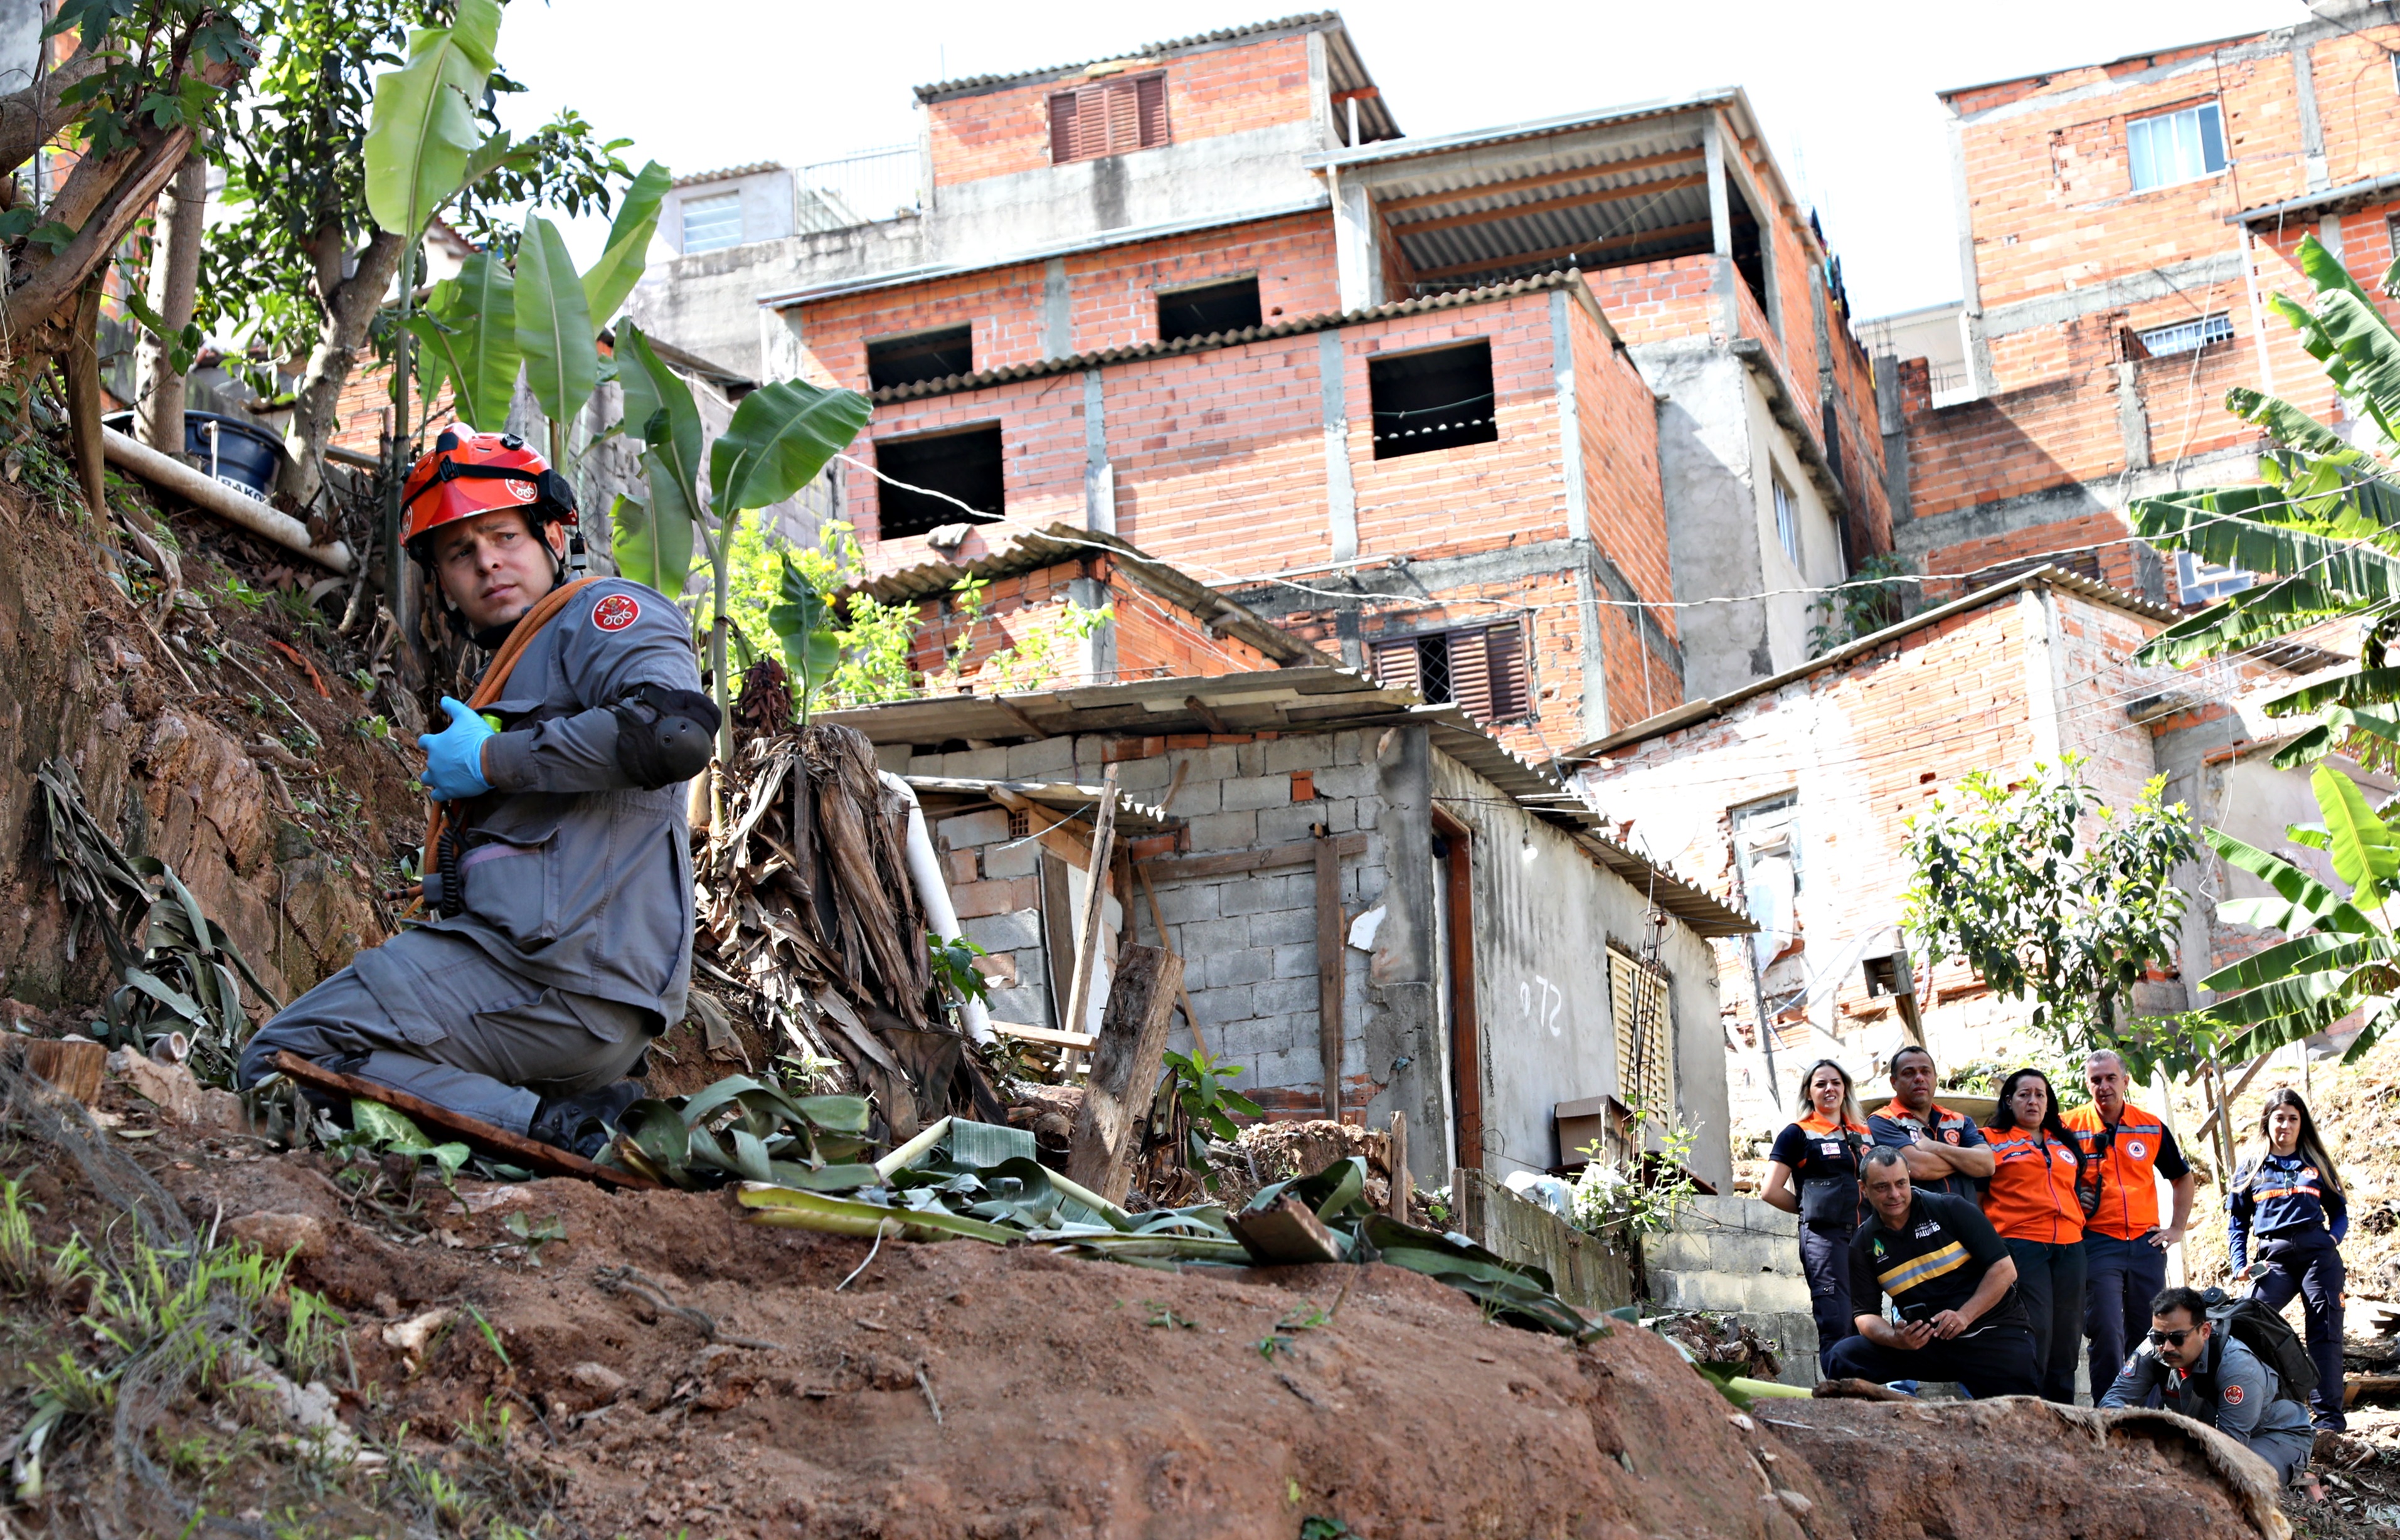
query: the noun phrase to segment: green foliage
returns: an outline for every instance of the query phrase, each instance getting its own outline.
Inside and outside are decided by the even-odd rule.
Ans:
[[[1179,1152],[1186,1168],[1202,1175],[1207,1187],[1213,1192],[1219,1179],[1211,1173],[1207,1154],[1208,1140],[1230,1142],[1239,1138],[1239,1125],[1233,1121],[1234,1117],[1263,1118],[1263,1109],[1225,1083],[1246,1071],[1244,1066],[1220,1062],[1201,1049],[1189,1055],[1169,1050],[1163,1055],[1166,1074],[1159,1096],[1171,1098],[1182,1111],[1188,1129],[1184,1149]]]
[[[203,67],[228,61],[246,68],[257,59],[257,46],[234,14],[193,0],[61,0],[43,33],[45,39],[75,34],[78,52],[106,58],[103,66],[61,93],[61,108],[70,120],[61,126],[73,146],[89,155],[106,155],[131,144],[143,127],[165,129],[186,126],[203,133],[219,126],[224,93],[199,76]]]
[[[445,379],[451,385],[458,410],[470,425],[496,429],[506,421],[523,358],[516,335],[515,278],[504,260],[491,252],[478,252],[466,260],[458,276],[435,286],[426,313],[411,318],[410,330],[426,348],[421,359],[424,391],[429,398],[437,394]]]
[[[455,1175],[472,1155],[468,1146],[456,1142],[433,1144],[413,1120],[392,1107],[370,1099],[351,1098],[352,1128],[375,1149],[406,1156],[434,1159],[445,1178]]]
[[[228,130],[211,148],[226,173],[204,246],[197,324],[209,335],[245,335],[272,358],[305,354],[317,340],[326,314],[318,274],[329,242],[335,256],[369,225],[363,141],[370,113],[375,73],[396,62],[411,27],[442,24],[456,12],[450,0],[248,0],[241,12],[262,41],[264,55],[246,89],[228,107]],[[493,101],[522,89],[497,67],[470,105],[492,149],[469,162],[467,184],[451,202],[448,218],[494,261],[505,265],[516,243],[513,211],[527,206],[606,211],[630,172],[618,157],[622,142],[606,142],[572,109],[519,141],[498,132]],[[479,404],[478,425],[500,421]]]
[[[783,502],[805,486],[866,428],[872,412],[871,402],[858,391],[816,387],[804,381],[791,380],[766,384],[744,396],[727,427],[710,448],[709,464],[712,511],[721,518]]]
[[[452,25],[414,28],[409,34],[407,63],[376,76],[369,125],[364,138],[365,201],[379,227],[412,241],[422,233],[439,209],[464,186],[471,157],[486,138],[476,110],[494,68],[501,18],[499,0],[459,0]]]
[[[2211,828],[2205,839],[2230,865],[2268,883],[2272,896],[2221,902],[2217,916],[2232,922],[2283,930],[2287,938],[2200,981],[2221,998],[2186,1018],[2190,1031],[2216,1043],[2221,1062],[2246,1060],[2327,1029],[2354,1011],[2364,1013],[2364,1026],[2346,1056],[2355,1061],[2389,1029],[2400,994],[2400,936],[2395,936],[2388,906],[2395,875],[2400,875],[2400,835],[2349,777],[2322,763],[2311,773],[2311,788],[2325,821],[2288,828],[2295,842],[2325,852],[2349,893],[2339,893],[2299,867]]]
[[[864,1097],[839,1096],[794,1097],[781,1086],[744,1075],[722,1079],[694,1096],[670,1100],[645,1098],[630,1106],[620,1122],[620,1136],[606,1158],[657,1179],[689,1189],[742,1179],[814,1191],[842,1191],[875,1179],[872,1167],[857,1162],[867,1148],[868,1105]]]
[[[1632,1102],[1627,1143],[1633,1155],[1624,1162],[1612,1161],[1600,1144],[1589,1145],[1580,1152],[1587,1161],[1573,1189],[1572,1223],[1589,1233],[1609,1237],[1662,1233],[1671,1229],[1681,1210],[1700,1191],[1688,1167],[1698,1136],[1670,1109],[1656,1109],[1637,1096]]]
[[[933,977],[937,988],[946,988],[961,1000],[989,1003],[989,984],[974,963],[975,958],[988,955],[987,950],[962,936],[947,939],[931,931],[925,934]]]
[[[609,239],[598,262],[582,277],[587,312],[596,324],[607,324],[638,281],[646,266],[648,248],[656,230],[660,209],[673,178],[667,168],[654,160],[647,162],[626,191],[611,226]]]
[[[2309,307],[2279,294],[2270,303],[2296,330],[2353,415],[2375,428],[2368,443],[2353,443],[2288,402],[2244,387],[2228,392],[2228,411],[2264,430],[2271,443],[2258,464],[2262,484],[2189,489],[2135,500],[2128,511],[2135,532],[2158,546],[2275,579],[2230,596],[2158,634],[2136,655],[2137,662],[2182,664],[2257,647],[2333,620],[2352,621],[2359,637],[2358,670],[2343,679],[2287,692],[2262,704],[2270,715],[2313,717],[2273,758],[2279,769],[2306,765],[2339,750],[2386,767],[2400,761],[2400,676],[2392,649],[2400,623],[2400,484],[2391,457],[2400,445],[2400,336],[2338,259],[2309,234],[2300,240],[2297,260],[2316,292]],[[2386,294],[2395,293],[2398,266],[2383,279]]]
[[[1861,561],[1851,578],[1826,592],[1817,603],[1820,620],[1811,628],[1810,644],[1811,653],[1820,654],[1897,623],[1902,618],[1902,606],[1907,585],[1898,579],[1908,572],[1905,561],[1895,554],[1878,553]]]
[[[2120,1029],[2117,1002],[2150,964],[2171,959],[2187,898],[2173,879],[2175,867],[2197,854],[2185,808],[2162,803],[2163,777],[2152,779],[2132,809],[2107,809],[2081,779],[2082,756],[2070,755],[2059,766],[2036,766],[2030,780],[2011,787],[1983,771],[1972,772],[1908,825],[1906,851],[1913,868],[1903,924],[1939,957],[1960,954],[2000,998],[2034,1001],[2032,1024],[2071,1054],[2100,1045],[2116,1046],[2140,1073],[2141,1043]]]
[[[513,310],[516,338],[530,391],[551,423],[567,423],[582,409],[597,384],[599,362],[592,317],[586,304],[583,286],[559,231],[547,220],[535,215],[527,220],[518,251]]]
[[[781,642],[795,700],[803,724],[808,722],[815,701],[839,667],[843,653],[831,606],[817,587],[785,552],[782,556],[778,603],[767,611],[768,625]]]

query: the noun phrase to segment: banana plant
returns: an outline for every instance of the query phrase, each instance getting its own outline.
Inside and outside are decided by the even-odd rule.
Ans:
[[[2155,546],[2272,579],[2218,602],[2154,635],[2136,654],[2137,662],[2177,665],[2249,649],[2335,619],[2354,622],[2361,640],[2356,669],[2265,702],[2270,716],[2315,718],[2273,757],[2278,768],[2297,768],[2340,749],[2390,763],[2400,754],[2400,335],[2336,257],[2309,234],[2298,246],[2298,265],[2316,291],[2312,307],[2279,293],[2269,305],[2294,328],[2344,402],[2375,431],[2373,443],[2353,443],[2284,400],[2243,387],[2229,391],[2227,409],[2262,430],[2270,442],[2258,463],[2261,484],[2189,489],[2135,500],[2128,511],[2134,529]],[[2400,295],[2400,264],[2382,281],[2386,295]]]
[[[512,266],[494,252],[470,256],[458,277],[435,286],[427,312],[412,319],[408,328],[424,347],[423,383],[429,398],[446,381],[468,421],[493,429],[506,419],[520,374],[561,437],[564,423],[582,409],[604,374],[596,345],[599,325],[620,307],[640,275],[639,260],[655,231],[660,202],[672,178],[668,169],[654,160],[645,166],[617,208],[607,250],[589,272],[577,275],[556,227],[539,215],[528,220]]]
[[[841,649],[830,605],[785,552],[782,556],[778,603],[768,609],[768,624],[781,641],[803,727],[809,723],[814,701],[841,663]]]
[[[2192,1015],[2192,1024],[2216,1035],[2224,1063],[2252,1058],[2325,1029],[2354,1012],[2364,1012],[2365,1027],[2347,1051],[2346,1061],[2358,1059],[2389,1029],[2400,998],[2400,934],[2395,934],[2388,905],[2400,882],[2400,831],[2371,805],[2355,782],[2328,765],[2319,764],[2311,775],[2323,823],[2288,826],[2295,842],[2325,852],[2345,894],[2297,865],[2213,828],[2202,836],[2228,864],[2264,881],[2271,891],[2268,895],[2219,902],[2218,918],[2231,922],[2284,932],[2285,939],[2202,980],[2201,987],[2224,996]]]
[[[673,520],[688,517],[694,542],[705,550],[714,579],[710,660],[716,698],[722,713],[719,755],[730,755],[731,720],[729,669],[730,554],[741,515],[786,500],[805,486],[866,428],[872,404],[861,392],[785,380],[762,386],[743,397],[725,429],[708,448],[705,493],[699,484],[701,430],[698,408],[689,384],[661,361],[648,338],[630,322],[620,329],[620,380],[625,395],[624,431],[642,442],[651,500],[636,520],[635,555]],[[811,615],[787,562],[782,603],[775,606],[798,630],[790,633],[778,621],[797,677],[820,679],[833,665],[811,672],[824,649],[822,600],[808,593],[820,608]],[[796,634],[803,639],[796,655],[789,638]]]

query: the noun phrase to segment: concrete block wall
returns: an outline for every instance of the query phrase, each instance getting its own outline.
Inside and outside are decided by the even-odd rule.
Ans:
[[[1750,1197],[1701,1195],[1689,1199],[1670,1231],[1643,1238],[1641,1249],[1649,1302],[1662,1310],[1727,1312],[1774,1342],[1782,1362],[1781,1383],[1808,1386],[1818,1382],[1817,1340],[1807,1283],[1800,1268],[1796,1219]]]
[[[1366,853],[1343,862],[1342,901],[1346,920],[1381,902],[1387,883],[1371,731],[1351,730],[1326,734],[1051,739],[1006,747],[912,756],[905,774],[1098,781],[1111,762],[1129,798],[1155,804],[1184,772],[1170,811],[1188,829],[1189,854],[1220,853],[1305,841],[1318,823],[1334,834],[1367,833]],[[1155,884],[1172,948],[1186,960],[1186,983],[1211,1055],[1246,1069],[1236,1086],[1276,1115],[1321,1116],[1314,866],[1301,864],[1233,876]],[[1010,836],[1006,813],[989,810],[939,821],[933,832],[946,862],[965,934],[992,953],[993,1012],[1002,1019],[1045,1024],[1051,1020],[1040,914],[1038,845]],[[1344,1115],[1359,1117],[1374,1090],[1358,1029],[1373,1007],[1365,955],[1344,944]],[[1134,896],[1134,934],[1148,945],[1157,940],[1147,903]],[[1192,1034],[1178,1015],[1168,1045],[1190,1052]]]

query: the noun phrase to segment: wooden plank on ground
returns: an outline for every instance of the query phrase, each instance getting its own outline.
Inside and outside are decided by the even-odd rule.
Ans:
[[[1387,1212],[1390,1217],[1402,1222],[1411,1222],[1411,1202],[1413,1185],[1408,1161],[1408,1129],[1404,1112],[1397,1110],[1392,1113],[1387,1157],[1390,1170]]]
[[[1182,961],[1164,949],[1136,944],[1120,951],[1084,1098],[1070,1139],[1068,1177],[1113,1202],[1123,1201],[1128,1184],[1137,1133],[1158,1083],[1170,1016],[1181,980]]]
[[[637,1190],[666,1190],[663,1185],[634,1172],[601,1165],[568,1152],[505,1130],[377,1083],[331,1070],[285,1050],[276,1054],[272,1067],[294,1080],[324,1091],[379,1102],[405,1114],[430,1130],[453,1135],[470,1147],[546,1175],[576,1177],[608,1186]]]
[[[1283,866],[1307,864],[1315,860],[1319,843],[1330,843],[1336,856],[1350,858],[1364,854],[1368,841],[1364,834],[1352,833],[1331,838],[1328,841],[1310,840],[1256,850],[1212,854],[1152,859],[1142,864],[1162,882],[1239,875]]]
[[[1113,832],[1114,806],[1118,767],[1111,764],[1104,774],[1103,793],[1097,815],[1090,861],[1086,868],[1087,887],[1084,915],[1078,934],[1077,961],[1069,996],[1070,1009],[1060,1024],[1063,1029],[1081,1030],[1089,1018],[1090,983],[1099,931],[1104,918]]]
[[[1340,858],[1335,840],[1322,834],[1312,842],[1315,865],[1316,943],[1319,987],[1319,1043],[1324,1117],[1339,1122],[1341,1114],[1340,1091],[1343,1036],[1344,919],[1342,903]]]

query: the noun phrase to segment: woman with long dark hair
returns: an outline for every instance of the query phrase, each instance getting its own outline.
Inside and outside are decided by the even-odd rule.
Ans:
[[[1767,1179],[1761,1196],[1769,1206],[1798,1216],[1801,1261],[1810,1291],[1821,1368],[1838,1341],[1857,1333],[1846,1273],[1851,1238],[1865,1211],[1859,1181],[1861,1161],[1871,1138],[1856,1102],[1852,1079],[1843,1066],[1829,1058],[1812,1063],[1800,1080],[1809,1111],[1781,1131],[1772,1147]]]
[[[2229,1240],[2234,1272],[2242,1275],[2255,1242],[2257,1263],[2253,1295],[2279,1313],[2298,1293],[2304,1301],[2306,1341],[2319,1375],[2311,1418],[2318,1429],[2345,1429],[2342,1345],[2344,1265],[2338,1247],[2348,1229],[2347,1194],[2301,1094],[2285,1086],[2270,1093],[2261,1112],[2259,1143],[2245,1152],[2228,1196]]]
[[[2061,1119],[2052,1085],[2039,1070],[2023,1067],[2003,1080],[1985,1138],[1997,1164],[1982,1201],[1985,1212],[2016,1262],[2016,1290],[2032,1327],[2042,1397],[2059,1403],[2072,1405],[2084,1301],[2083,1213],[2076,1192],[2080,1146]]]

